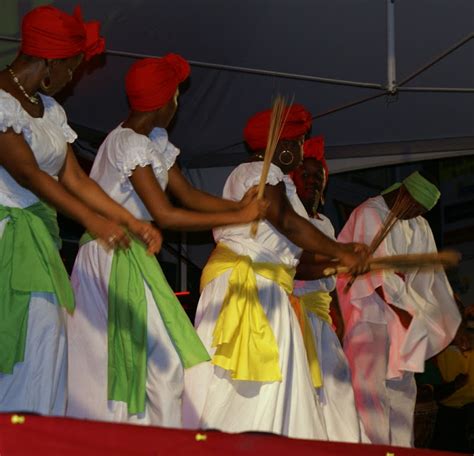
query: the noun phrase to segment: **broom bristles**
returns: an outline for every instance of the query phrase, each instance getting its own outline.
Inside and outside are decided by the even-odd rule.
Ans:
[[[369,247],[369,257],[377,250],[397,221],[403,218],[416,204],[416,203],[410,196],[408,192],[401,187],[397,195],[397,197],[384,222],[372,241]],[[353,284],[357,277],[353,276],[346,285],[344,292],[347,292]]]
[[[289,111],[286,100],[281,95],[277,95],[273,103],[267,140],[261,176],[259,181],[257,197],[258,199],[262,199],[264,195],[265,187],[270,167],[275,151],[277,145],[284,127]],[[251,236],[255,237],[258,230],[258,220],[251,223]]]

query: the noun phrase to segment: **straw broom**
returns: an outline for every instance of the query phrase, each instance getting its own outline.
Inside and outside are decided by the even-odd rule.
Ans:
[[[395,201],[383,224],[370,244],[368,253],[370,257],[377,249],[386,237],[397,221],[401,219],[406,215],[415,207],[417,203],[413,199],[404,187],[400,187]],[[347,293],[350,288],[356,279],[354,275],[347,283],[343,291]],[[371,264],[371,260],[369,258],[369,265]]]
[[[277,95],[273,103],[269,129],[262,170],[258,188],[257,199],[263,199],[265,187],[271,163],[286,120],[290,110],[287,107],[286,99],[279,95]],[[258,221],[254,221],[251,225],[250,233],[252,238],[256,236],[258,229]]]

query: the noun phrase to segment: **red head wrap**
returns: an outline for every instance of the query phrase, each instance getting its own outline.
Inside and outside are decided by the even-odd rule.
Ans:
[[[174,95],[180,83],[187,79],[190,73],[190,67],[187,61],[179,55],[175,54],[168,54],[161,58],[145,58],[134,63],[129,70],[126,77],[126,92],[132,109],[145,112],[153,111],[162,107],[168,103]]]
[[[22,24],[22,39],[21,52],[28,55],[42,58],[53,59],[69,58],[84,52],[86,60],[95,55],[103,52],[105,48],[105,41],[99,34],[100,23],[96,21],[85,23],[82,18],[81,8],[76,7],[73,15],[69,15],[52,6],[41,6],[32,10],[24,16]]]
[[[252,150],[258,150],[265,149],[267,141],[270,124],[271,113],[271,109],[257,113],[248,120],[244,130],[244,139]],[[294,139],[307,133],[311,126],[312,122],[312,117],[310,112],[305,109],[302,105],[294,104],[288,108],[289,110],[282,132],[280,139]]]
[[[328,179],[329,171],[325,158],[324,153],[324,138],[321,134],[320,136],[316,136],[305,141],[303,146],[304,152],[304,158],[314,158],[319,161],[320,161],[323,167],[325,172],[326,180]]]

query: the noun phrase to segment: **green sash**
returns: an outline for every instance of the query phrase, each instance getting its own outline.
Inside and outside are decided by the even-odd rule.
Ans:
[[[143,244],[132,238],[130,248],[126,250],[119,249],[114,251],[108,289],[108,399],[126,402],[128,406],[128,413],[133,414],[145,412],[147,361],[147,306],[144,283],[145,281],[150,289],[167,331],[184,367],[187,368],[210,359],[208,354],[182,307],[168,283],[156,258],[147,254]],[[81,239],[81,245],[94,239],[86,232]]]
[[[15,364],[24,360],[28,320],[29,301],[32,292],[43,292],[54,293],[59,304],[69,311],[74,310],[74,297],[67,273],[57,250],[60,244],[59,230],[54,209],[41,202],[23,209],[12,207],[0,206],[0,221],[8,217],[0,244],[0,373],[11,374]]]

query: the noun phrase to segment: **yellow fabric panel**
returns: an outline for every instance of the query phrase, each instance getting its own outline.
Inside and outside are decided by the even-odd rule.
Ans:
[[[268,382],[281,381],[282,377],[280,368],[278,346],[271,327],[264,311],[259,301],[256,279],[257,274],[276,283],[288,293],[292,292],[295,269],[284,265],[268,263],[253,263],[250,257],[238,255],[223,244],[219,244],[211,255],[203,271],[201,278],[201,290],[209,283],[228,270],[232,271],[229,278],[228,288],[213,333],[213,346],[216,350],[212,360],[213,364],[231,372],[231,378],[238,380]]]

